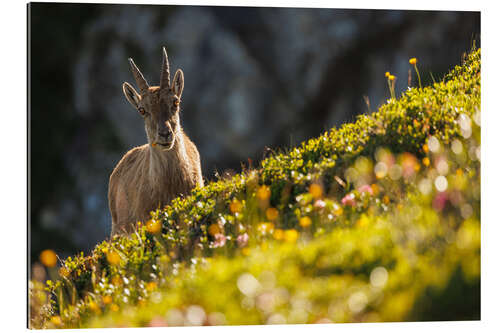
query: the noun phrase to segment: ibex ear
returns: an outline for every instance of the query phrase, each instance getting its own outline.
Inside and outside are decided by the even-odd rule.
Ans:
[[[181,97],[184,86],[184,78],[183,71],[180,69],[178,69],[175,74],[172,85],[172,89],[175,94],[180,98]]]
[[[139,103],[141,99],[140,95],[136,92],[136,91],[129,83],[125,82],[122,87],[123,89],[124,94],[126,98],[129,102],[131,104],[137,109],[139,108]]]

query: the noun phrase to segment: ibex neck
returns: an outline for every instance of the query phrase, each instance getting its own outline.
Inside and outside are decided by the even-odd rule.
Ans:
[[[154,147],[149,145],[150,154],[149,163],[149,174],[152,181],[162,181],[162,178],[176,176],[176,174],[180,175],[184,173],[184,169],[187,164],[187,156],[182,133],[176,136],[175,145],[169,150],[164,150],[156,146]]]

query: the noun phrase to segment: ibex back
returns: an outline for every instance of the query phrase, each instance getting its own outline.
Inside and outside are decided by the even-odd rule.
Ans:
[[[177,70],[171,84],[168,58],[165,48],[163,48],[163,62],[159,86],[150,87],[145,79],[131,58],[129,60],[132,72],[139,89],[139,94],[127,81],[123,85],[123,91],[126,98],[139,113],[143,117],[148,143],[142,146],[134,148],[126,153],[115,168],[110,177],[108,194],[109,206],[112,218],[112,228],[111,235],[128,233],[132,231],[137,221],[147,221],[150,217],[150,211],[160,208],[167,204],[174,198],[182,194],[187,194],[194,186],[203,186],[199,153],[195,145],[187,136],[182,129],[179,116],[181,97],[184,85],[184,76],[182,70]]]

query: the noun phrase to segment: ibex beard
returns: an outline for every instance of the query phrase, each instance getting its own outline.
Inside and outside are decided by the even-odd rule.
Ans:
[[[195,145],[184,132],[181,126],[179,117],[181,97],[184,86],[184,75],[181,69],[177,70],[171,84],[169,65],[166,49],[163,47],[163,62],[159,86],[150,87],[144,77],[130,57],[129,61],[132,72],[139,89],[139,94],[127,81],[123,85],[123,91],[126,98],[143,118],[148,141],[145,145],[134,148],[126,153],[117,165],[110,176],[108,196],[110,210],[112,218],[112,226],[111,235],[131,233],[138,221],[147,221],[150,217],[150,212],[163,207],[177,196],[187,194],[196,186],[203,187],[203,181],[199,153]]]

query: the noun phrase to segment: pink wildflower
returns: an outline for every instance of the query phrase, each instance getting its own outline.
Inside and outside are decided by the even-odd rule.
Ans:
[[[349,193],[343,198],[342,198],[341,202],[343,205],[350,206],[354,206],[355,204],[355,197],[353,193]]]
[[[314,204],[314,207],[317,209],[323,209],[326,205],[325,201],[321,200],[316,200]]]
[[[448,200],[448,196],[446,192],[438,192],[434,198],[432,205],[435,210],[438,211],[442,211],[445,207]]]
[[[164,318],[160,316],[155,316],[157,317],[152,318],[148,325],[150,327],[164,327],[169,326]]]
[[[401,162],[403,170],[403,177],[407,179],[413,176],[419,167],[417,160],[415,156],[409,153],[403,153],[402,156],[402,162]]]
[[[373,190],[371,186],[366,184],[362,186],[357,190],[361,193],[369,193],[367,194],[373,195]]]
[[[225,245],[226,241],[226,236],[220,233],[218,233],[214,235],[215,240],[213,244],[214,249],[215,248],[222,247]]]
[[[249,237],[247,233],[246,233],[239,235],[237,238],[237,243],[239,247],[245,247],[248,243]]]

